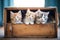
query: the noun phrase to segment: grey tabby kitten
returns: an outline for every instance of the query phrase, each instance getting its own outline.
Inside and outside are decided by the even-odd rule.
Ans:
[[[45,24],[47,21],[48,20],[48,16],[49,12],[44,12],[39,9],[38,10],[36,13],[36,23],[38,24],[42,23],[40,24]]]

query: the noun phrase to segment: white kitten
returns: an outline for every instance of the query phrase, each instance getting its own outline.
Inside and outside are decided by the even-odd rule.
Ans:
[[[48,18],[48,16],[49,12],[43,12],[42,16],[41,20],[40,18],[42,24],[45,24],[47,22]]]
[[[24,19],[24,23],[27,24],[34,24],[35,18],[35,12],[30,11],[30,9],[28,9]]]
[[[11,15],[10,13],[11,21],[13,24],[20,23],[22,23],[22,20],[21,22],[22,18],[21,11],[14,13],[11,11],[10,10]]]
[[[48,18],[48,16],[49,12],[44,12],[40,11],[40,9],[38,9],[38,11],[36,13],[36,23],[39,24],[41,23],[44,24],[47,22]]]

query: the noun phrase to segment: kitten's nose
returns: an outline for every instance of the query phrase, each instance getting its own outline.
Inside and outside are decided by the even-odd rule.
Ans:
[[[16,14],[15,15],[16,17]]]
[[[43,21],[44,21],[44,18],[40,19]]]
[[[44,19],[40,20],[43,21],[43,20]]]

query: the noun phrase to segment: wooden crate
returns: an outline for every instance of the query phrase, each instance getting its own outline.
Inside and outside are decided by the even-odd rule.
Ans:
[[[15,7],[10,7],[8,8],[4,8],[4,20],[5,32],[5,37],[8,37],[7,34],[9,35],[13,37],[57,37],[57,30],[58,24],[57,26],[58,20],[58,14],[56,8],[40,8],[34,7],[36,8],[32,7],[24,7],[26,8],[19,7],[21,8],[17,7],[19,8]],[[21,24],[12,24],[10,18],[10,17],[9,13],[10,15],[9,11],[11,11],[18,10],[16,11],[21,10],[27,10],[28,8],[32,10],[37,10],[38,9],[47,11],[51,11],[53,13],[52,17],[54,14],[54,18],[56,22],[57,23],[53,23],[41,24],[35,24],[31,25]],[[12,31],[10,32],[9,31],[10,28],[9,27],[13,28],[12,29]],[[9,34],[10,33],[11,33],[11,35]],[[51,16],[51,15],[50,14],[50,16]]]

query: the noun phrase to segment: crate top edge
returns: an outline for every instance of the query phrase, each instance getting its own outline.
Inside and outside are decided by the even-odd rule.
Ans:
[[[3,8],[8,10],[11,9],[9,10],[16,9],[57,9],[57,7],[5,7]]]

